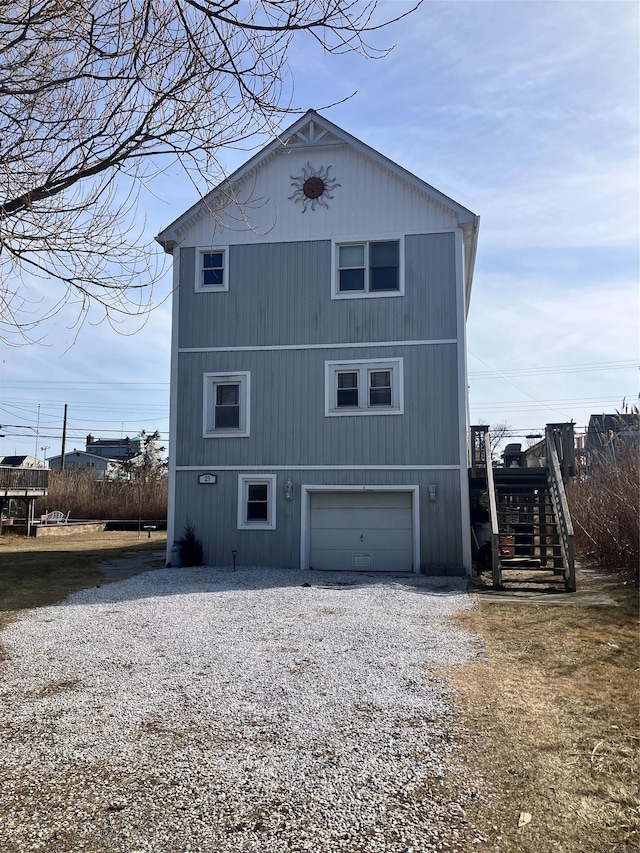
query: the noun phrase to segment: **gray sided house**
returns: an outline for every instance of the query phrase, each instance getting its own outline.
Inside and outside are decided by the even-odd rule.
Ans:
[[[202,542],[207,565],[239,564],[323,570],[408,571],[460,575],[471,572],[467,463],[466,320],[471,288],[479,221],[476,215],[311,110],[156,238],[174,260],[168,550],[191,519]]]
[[[95,454],[75,449],[64,454],[64,467],[66,471],[72,468],[79,469],[91,474],[97,479],[116,479],[120,478],[122,470],[121,464],[116,460],[107,458],[99,454]],[[62,455],[57,455],[48,458],[50,470],[60,470],[62,466]]]
[[[630,413],[622,413],[591,415],[586,433],[584,448],[584,454],[587,467],[591,467],[601,459],[611,459],[617,456],[627,446],[640,446],[640,415],[637,411]]]

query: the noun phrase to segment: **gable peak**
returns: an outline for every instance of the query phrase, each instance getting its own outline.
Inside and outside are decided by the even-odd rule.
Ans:
[[[326,127],[316,112],[304,117],[301,124],[293,128],[282,137],[282,143],[288,148],[294,148],[331,145],[342,143],[343,141]]]

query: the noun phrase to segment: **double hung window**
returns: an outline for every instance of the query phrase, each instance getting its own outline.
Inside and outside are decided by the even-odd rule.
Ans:
[[[250,374],[245,372],[231,374],[217,373],[210,373],[204,374],[204,382],[203,431],[204,437],[243,437],[249,435],[249,412]]]
[[[262,475],[246,474],[240,474],[238,478],[238,512],[237,525],[238,529],[271,530],[276,529],[276,489],[277,475],[273,474]]]
[[[403,384],[402,359],[376,359],[367,361],[325,362],[325,415],[330,416],[342,415],[383,414],[401,414],[403,410]]]
[[[198,266],[196,273],[196,290],[205,292],[216,291],[228,291],[228,254],[227,247],[217,248],[198,249],[196,253],[196,262]]]
[[[379,295],[398,295],[402,292],[401,249],[399,240],[388,240],[386,241],[367,241],[336,245],[336,263],[334,297],[374,296]]]

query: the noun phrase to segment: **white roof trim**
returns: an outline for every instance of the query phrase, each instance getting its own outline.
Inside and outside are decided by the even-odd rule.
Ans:
[[[74,450],[65,451],[64,457],[78,456],[89,457],[101,460],[110,463],[120,464],[122,460],[111,458],[81,450],[74,449]],[[47,457],[47,461],[62,459],[62,454],[58,454],[54,456]]]

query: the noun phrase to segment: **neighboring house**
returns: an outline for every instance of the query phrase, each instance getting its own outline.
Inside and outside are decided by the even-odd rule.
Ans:
[[[92,473],[96,479],[117,479],[126,478],[122,465],[118,460],[106,458],[100,455],[74,449],[64,454],[64,467],[66,471],[72,468],[80,469]],[[61,470],[62,455],[47,458],[51,470]]]
[[[168,553],[190,519],[204,545],[204,561],[210,565],[251,565],[321,569],[419,571],[462,575],[471,571],[467,454],[465,322],[471,290],[479,217],[311,110],[156,238],[174,260]]]
[[[13,456],[8,456],[0,457],[0,465],[4,466],[22,468],[44,468],[43,462],[42,462],[34,457],[27,455],[15,455]]]
[[[632,444],[640,447],[640,414],[634,413],[623,413],[591,415],[587,429],[584,445],[584,456],[587,467],[595,462],[598,455],[617,455],[622,447]]]
[[[140,454],[143,448],[143,440],[141,436],[137,436],[133,438],[126,437],[121,439],[96,439],[90,433],[86,438],[86,452],[105,457],[109,459],[127,461]]]

